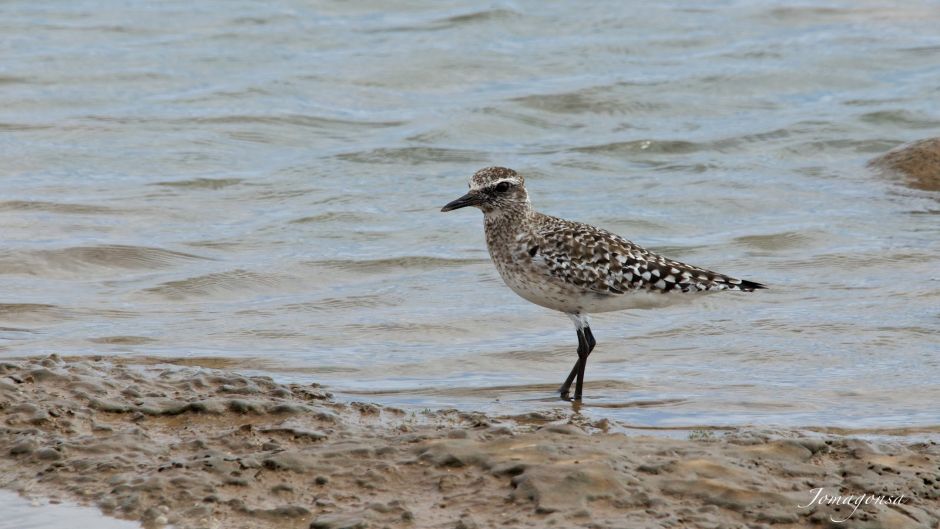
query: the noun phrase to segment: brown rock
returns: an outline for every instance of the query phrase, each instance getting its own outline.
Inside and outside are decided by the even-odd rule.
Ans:
[[[898,174],[905,178],[906,182],[913,187],[920,189],[934,191],[940,191],[940,138],[930,138],[909,143],[894,149],[885,154],[870,161],[868,165],[874,169]]]
[[[351,516],[328,514],[319,516],[310,524],[310,529],[365,529],[366,523],[360,518]]]

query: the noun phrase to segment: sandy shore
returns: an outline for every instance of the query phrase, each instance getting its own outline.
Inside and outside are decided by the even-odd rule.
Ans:
[[[180,528],[244,528],[703,527],[848,527],[935,528],[940,526],[940,446],[935,442],[872,442],[836,436],[811,437],[792,432],[739,431],[727,435],[697,434],[681,440],[611,433],[605,421],[590,423],[567,411],[554,416],[494,417],[454,411],[409,412],[365,403],[337,403],[319,386],[280,385],[267,378],[208,369],[118,365],[94,360],[64,360],[54,357],[0,362],[0,486],[33,496],[68,499],[95,506],[112,516]],[[810,504],[820,486],[829,494],[905,495],[903,504],[847,506]]]

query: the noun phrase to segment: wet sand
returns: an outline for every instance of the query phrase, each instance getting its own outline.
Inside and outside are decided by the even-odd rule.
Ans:
[[[836,527],[936,528],[940,522],[940,446],[934,441],[917,441],[907,437],[878,441],[796,431],[737,430],[729,433],[695,432],[686,439],[625,435],[604,420],[591,422],[561,407],[555,414],[497,417],[448,410],[412,412],[366,403],[341,403],[317,385],[281,385],[266,377],[246,376],[225,370],[171,366],[116,365],[104,360],[67,360],[51,357],[0,362],[0,486],[31,497],[55,498],[96,506],[110,516],[140,521],[149,527],[170,524],[178,528],[270,528],[677,527],[803,527],[813,524]],[[902,505],[863,505],[844,523],[831,522],[849,516],[852,506],[811,505],[813,490],[822,487],[830,494],[905,495]]]

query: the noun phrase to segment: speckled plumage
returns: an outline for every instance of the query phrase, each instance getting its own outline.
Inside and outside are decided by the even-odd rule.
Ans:
[[[506,215],[485,219],[485,232],[489,252],[501,276],[508,286],[530,301],[562,312],[604,312],[657,304],[654,298],[631,299],[636,294],[657,294],[670,297],[699,292],[725,290],[752,291],[760,285],[665,258],[643,248],[613,233],[585,224],[545,215],[530,209],[517,215]],[[545,293],[546,300],[532,294],[532,290]]]
[[[569,314],[579,333],[579,342],[587,352],[583,354],[584,364],[593,344],[583,344],[593,341],[587,318],[590,313],[660,306],[698,293],[724,290],[751,291],[765,287],[758,283],[738,279],[666,258],[643,248],[620,236],[596,227],[539,213],[532,208],[525,189],[523,177],[510,169],[490,166],[475,173],[470,180],[470,193],[444,207],[443,212],[471,205],[483,210],[486,241],[490,255],[502,279],[513,291],[533,303]],[[572,377],[561,387],[564,396]],[[579,377],[578,399],[583,372]],[[583,355],[579,346],[579,358]]]

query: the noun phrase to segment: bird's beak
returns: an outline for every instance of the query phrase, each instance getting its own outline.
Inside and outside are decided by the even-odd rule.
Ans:
[[[459,198],[445,205],[441,210],[442,212],[446,212],[469,206],[473,206],[481,204],[483,200],[483,196],[479,193],[472,191]]]

